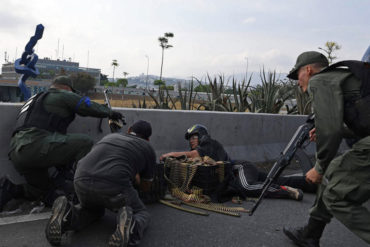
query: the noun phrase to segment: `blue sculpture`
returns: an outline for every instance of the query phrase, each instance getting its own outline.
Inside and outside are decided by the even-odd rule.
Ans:
[[[369,46],[362,58],[362,61],[370,63],[370,46]]]
[[[36,25],[35,35],[30,38],[29,42],[25,45],[25,50],[22,54],[21,58],[17,59],[15,62],[15,70],[18,74],[22,74],[18,82],[18,86],[23,94],[25,100],[29,99],[31,95],[30,91],[27,87],[25,83],[30,76],[35,78],[39,74],[39,70],[35,66],[38,60],[38,56],[34,52],[34,47],[39,39],[41,39],[43,34],[44,28],[43,24]]]

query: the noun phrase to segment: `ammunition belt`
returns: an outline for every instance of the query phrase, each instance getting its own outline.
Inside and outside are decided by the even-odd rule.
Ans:
[[[200,215],[208,215],[207,213],[182,207],[181,204],[210,211],[232,216],[240,217],[240,212],[249,212],[242,207],[231,207],[216,203],[212,203],[209,196],[203,194],[203,189],[195,186],[191,186],[191,183],[197,171],[198,167],[203,165],[202,161],[198,159],[190,160],[182,160],[180,161],[173,158],[171,159],[167,159],[164,165],[165,173],[164,171],[164,176],[169,186],[171,195],[178,200],[166,201],[160,199],[160,202],[168,206],[188,212]],[[219,181],[222,181],[224,177],[224,167],[222,162],[217,164],[222,169],[218,173]]]

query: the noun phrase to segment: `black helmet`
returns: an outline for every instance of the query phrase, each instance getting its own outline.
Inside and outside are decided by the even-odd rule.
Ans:
[[[207,128],[203,125],[199,124],[195,124],[186,131],[185,135],[185,139],[187,140],[193,135],[197,134],[199,137],[200,138],[205,135],[209,135],[208,134]]]

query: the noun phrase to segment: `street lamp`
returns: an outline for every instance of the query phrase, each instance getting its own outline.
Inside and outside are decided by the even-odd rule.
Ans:
[[[149,63],[149,56],[147,55],[144,56],[147,58],[147,69],[146,84],[146,90],[148,90],[148,77]]]
[[[244,58],[246,61],[246,68],[248,72],[248,64],[249,66],[248,61],[248,57],[244,57]]]

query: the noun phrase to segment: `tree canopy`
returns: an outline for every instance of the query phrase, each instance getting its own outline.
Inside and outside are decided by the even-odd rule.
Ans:
[[[154,85],[159,86],[165,85],[165,81],[161,80],[155,80],[154,83]]]
[[[212,91],[210,89],[210,85],[208,84],[200,84],[194,88],[194,91],[197,92],[208,92]]]
[[[122,87],[127,87],[128,83],[128,80],[125,78],[121,78],[117,80],[116,85],[118,86],[122,85]]]
[[[83,93],[87,93],[89,90],[94,88],[96,82],[94,77],[93,77],[87,73],[83,72],[77,72],[79,73],[74,73],[70,75],[70,77],[73,83],[73,87],[77,90]]]

